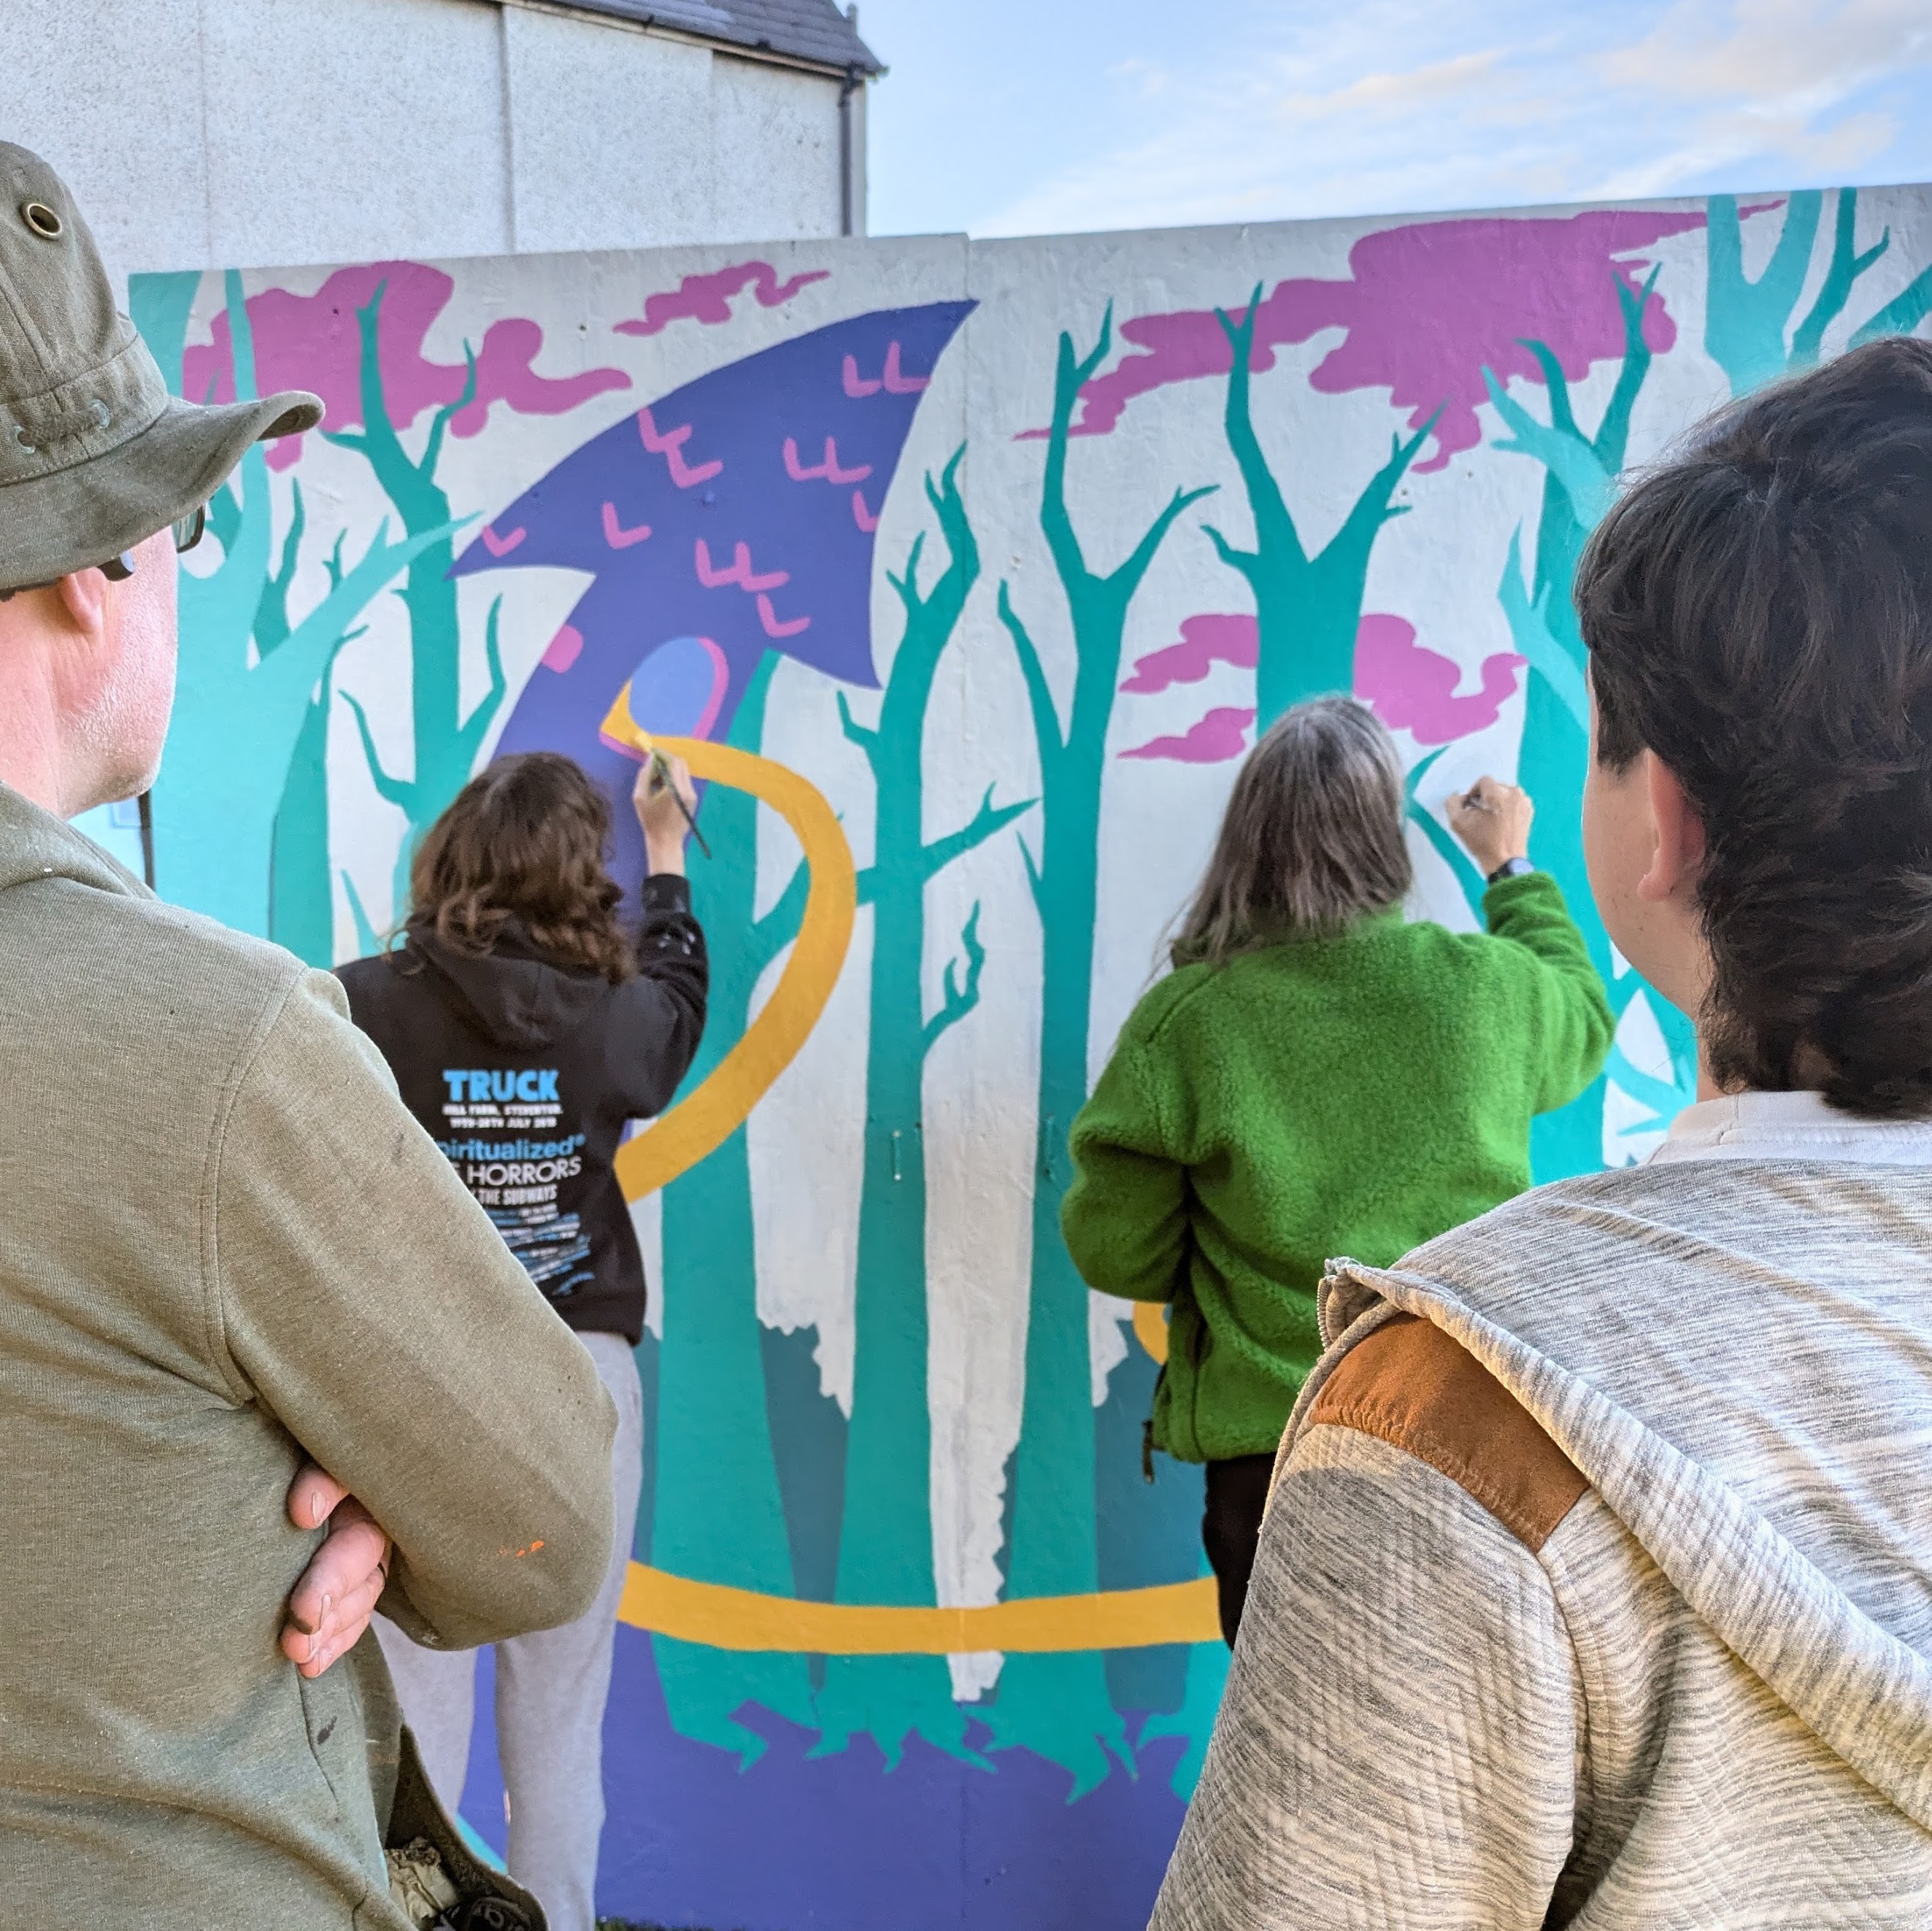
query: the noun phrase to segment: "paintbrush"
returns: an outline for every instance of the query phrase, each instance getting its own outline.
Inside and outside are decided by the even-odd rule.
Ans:
[[[708,859],[712,855],[692,811],[675,783],[668,762],[662,752],[653,745],[649,752],[652,772],[649,787],[652,791],[669,789],[700,850]]]
[[[649,789],[654,793],[662,789],[670,789],[692,835],[707,859],[712,856],[709,846],[671,775],[668,760],[658,748],[652,736],[638,721],[630,703],[635,683],[635,676],[614,701],[599,729],[601,740],[617,751],[636,754],[648,762],[650,772]]]

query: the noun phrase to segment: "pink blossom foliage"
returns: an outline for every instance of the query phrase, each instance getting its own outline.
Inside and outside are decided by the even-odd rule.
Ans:
[[[1138,658],[1129,677],[1120,686],[1123,692],[1138,694],[1156,694],[1177,684],[1198,682],[1206,677],[1216,661],[1252,670],[1258,662],[1258,625],[1253,615],[1236,613],[1204,613],[1187,617],[1180,624],[1181,641]]]
[[[1439,407],[1434,454],[1417,468],[1436,470],[1482,439],[1476,409],[1487,398],[1481,370],[1540,381],[1540,370],[1521,339],[1544,341],[1572,381],[1584,378],[1594,363],[1622,358],[1625,341],[1616,284],[1634,292],[1642,286],[1641,265],[1628,260],[1668,236],[1702,226],[1702,213],[1635,209],[1589,211],[1559,217],[1480,217],[1410,223],[1366,235],[1351,249],[1348,280],[1284,280],[1260,301],[1250,367],[1258,372],[1274,367],[1275,348],[1336,327],[1347,332],[1311,374],[1311,386],[1324,394],[1384,387],[1416,430]],[[1085,385],[1072,435],[1109,433],[1130,400],[1172,383],[1227,374],[1232,365],[1230,343],[1211,309],[1136,316],[1120,324],[1119,335],[1138,350]],[[1645,340],[1660,354],[1675,343],[1676,324],[1655,297],[1646,312]]]
[[[1179,736],[1162,736],[1141,745],[1124,750],[1119,754],[1123,757],[1203,763],[1226,761],[1241,756],[1246,749],[1246,733],[1257,715],[1253,708],[1216,707]]]
[[[809,284],[829,278],[829,271],[806,271],[781,280],[772,265],[760,260],[731,265],[708,274],[693,274],[683,277],[676,289],[655,292],[645,300],[644,318],[627,319],[614,325],[615,332],[638,337],[654,336],[674,320],[689,318],[706,325],[723,324],[732,319],[730,298],[752,288],[760,305],[768,309],[782,304]]]
[[[326,406],[326,427],[338,431],[362,425],[358,313],[383,288],[378,345],[385,397],[392,425],[400,430],[424,412],[455,403],[466,385],[465,364],[430,361],[423,350],[428,331],[451,299],[455,285],[447,274],[418,262],[388,262],[338,270],[310,296],[272,288],[248,298],[259,393],[300,388],[320,394]],[[451,419],[451,432],[461,438],[478,434],[497,401],[524,415],[562,415],[599,393],[629,387],[630,376],[615,368],[598,368],[556,379],[539,375],[532,366],[543,346],[543,330],[533,319],[510,316],[491,323],[478,346],[476,395]],[[192,400],[232,400],[234,380],[228,316],[225,310],[215,317],[211,341],[189,347],[184,360],[184,391]],[[302,438],[288,436],[271,445],[270,466],[284,469],[299,460]]]
[[[1420,745],[1442,745],[1489,727],[1515,691],[1526,660],[1513,652],[1495,652],[1483,660],[1478,691],[1458,694],[1463,673],[1456,661],[1418,643],[1415,627],[1400,616],[1370,612],[1359,621],[1354,666],[1354,692],[1390,728],[1408,730]],[[1216,663],[1252,669],[1257,661],[1258,627],[1252,615],[1229,613],[1200,613],[1182,620],[1181,641],[1141,657],[1120,688],[1124,693],[1150,696],[1207,679]],[[1241,755],[1256,713],[1252,709],[1216,706],[1180,735],[1165,735],[1120,753],[1120,757],[1198,763],[1224,761]]]
[[[1527,661],[1511,652],[1490,655],[1480,666],[1480,690],[1461,696],[1455,694],[1462,673],[1455,661],[1418,644],[1414,627],[1400,616],[1367,613],[1360,619],[1354,673],[1355,691],[1390,729],[1408,729],[1421,745],[1442,745],[1493,724],[1502,705],[1517,688],[1517,675]]]

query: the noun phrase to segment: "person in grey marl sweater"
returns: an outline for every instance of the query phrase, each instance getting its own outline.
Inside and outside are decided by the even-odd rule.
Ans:
[[[1701,1094],[1650,1164],[1540,1188],[1380,1269],[1333,1261],[1320,1297],[1323,1354],[1288,1425],[1223,1710],[1153,1920],[1155,1931],[1574,1927],[1932,1927],[1932,343],[1888,340],[1730,409],[1628,494],[1591,539],[1576,582],[1595,705],[1584,834],[1594,892],[1621,952],[1699,1023]]]

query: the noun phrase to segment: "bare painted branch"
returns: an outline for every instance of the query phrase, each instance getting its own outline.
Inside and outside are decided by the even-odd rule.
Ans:
[[[1836,207],[1833,251],[1827,274],[1812,307],[1792,334],[1790,365],[1795,370],[1814,367],[1819,358],[1826,329],[1845,310],[1857,279],[1869,270],[1887,251],[1890,242],[1888,226],[1872,248],[1860,253],[1856,247],[1856,190],[1847,188],[1839,190]]]
[[[344,702],[348,706],[356,723],[367,766],[373,783],[380,796],[391,804],[406,812],[411,811],[414,792],[413,784],[395,778],[384,767],[363,707],[353,694],[346,691],[340,693]]]
[[[423,456],[416,468],[427,478],[435,475],[446,432],[451,419],[473,401],[478,388],[478,363],[472,345],[466,339],[464,343],[466,369],[465,385],[457,400],[439,408],[433,417]]]
[[[836,702],[844,733],[848,739],[866,752],[869,761],[873,761],[874,752],[880,742],[880,733],[876,729],[860,723],[852,712],[846,692],[842,688],[836,693]]]
[[[1012,607],[1007,582],[1002,580],[998,595],[998,613],[1012,637],[1028,693],[1040,755],[1043,766],[1064,752],[1066,746],[1056,707],[1036,649],[1021,619]]]
[[[490,678],[489,688],[461,726],[458,734],[458,754],[464,769],[472,767],[490,724],[507,694],[507,680],[502,665],[500,637],[500,622],[502,598],[500,595],[494,601],[486,623],[485,643],[486,661]]]
[[[928,1054],[941,1036],[971,1012],[979,1003],[981,980],[988,954],[977,935],[981,906],[976,901],[960,935],[965,958],[964,982],[958,978],[957,959],[947,961],[944,975],[944,997],[941,1006],[926,1024],[922,1036],[922,1051]]]
[[[922,845],[920,850],[921,876],[928,880],[967,852],[971,850],[1030,809],[1038,801],[1031,799],[1001,808],[992,805],[993,786],[988,786],[975,815],[968,825],[947,836]]]

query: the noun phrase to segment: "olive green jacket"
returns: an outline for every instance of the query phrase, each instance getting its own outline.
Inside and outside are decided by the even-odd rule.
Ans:
[[[316,1681],[304,1681],[277,1647],[286,1600],[320,1539],[288,1523],[285,1494],[305,1455],[352,1488],[396,1541],[384,1609],[418,1638],[464,1647],[563,1622],[591,1603],[610,1549],[612,1408],[586,1353],[542,1300],[442,1156],[403,1108],[376,1051],[350,1024],[339,985],[280,950],[160,903],[81,835],[3,786],[0,793],[0,1916],[37,1931],[140,1925],[144,1931],[400,1931],[382,1859],[399,1746],[394,1699],[373,1637]]]

